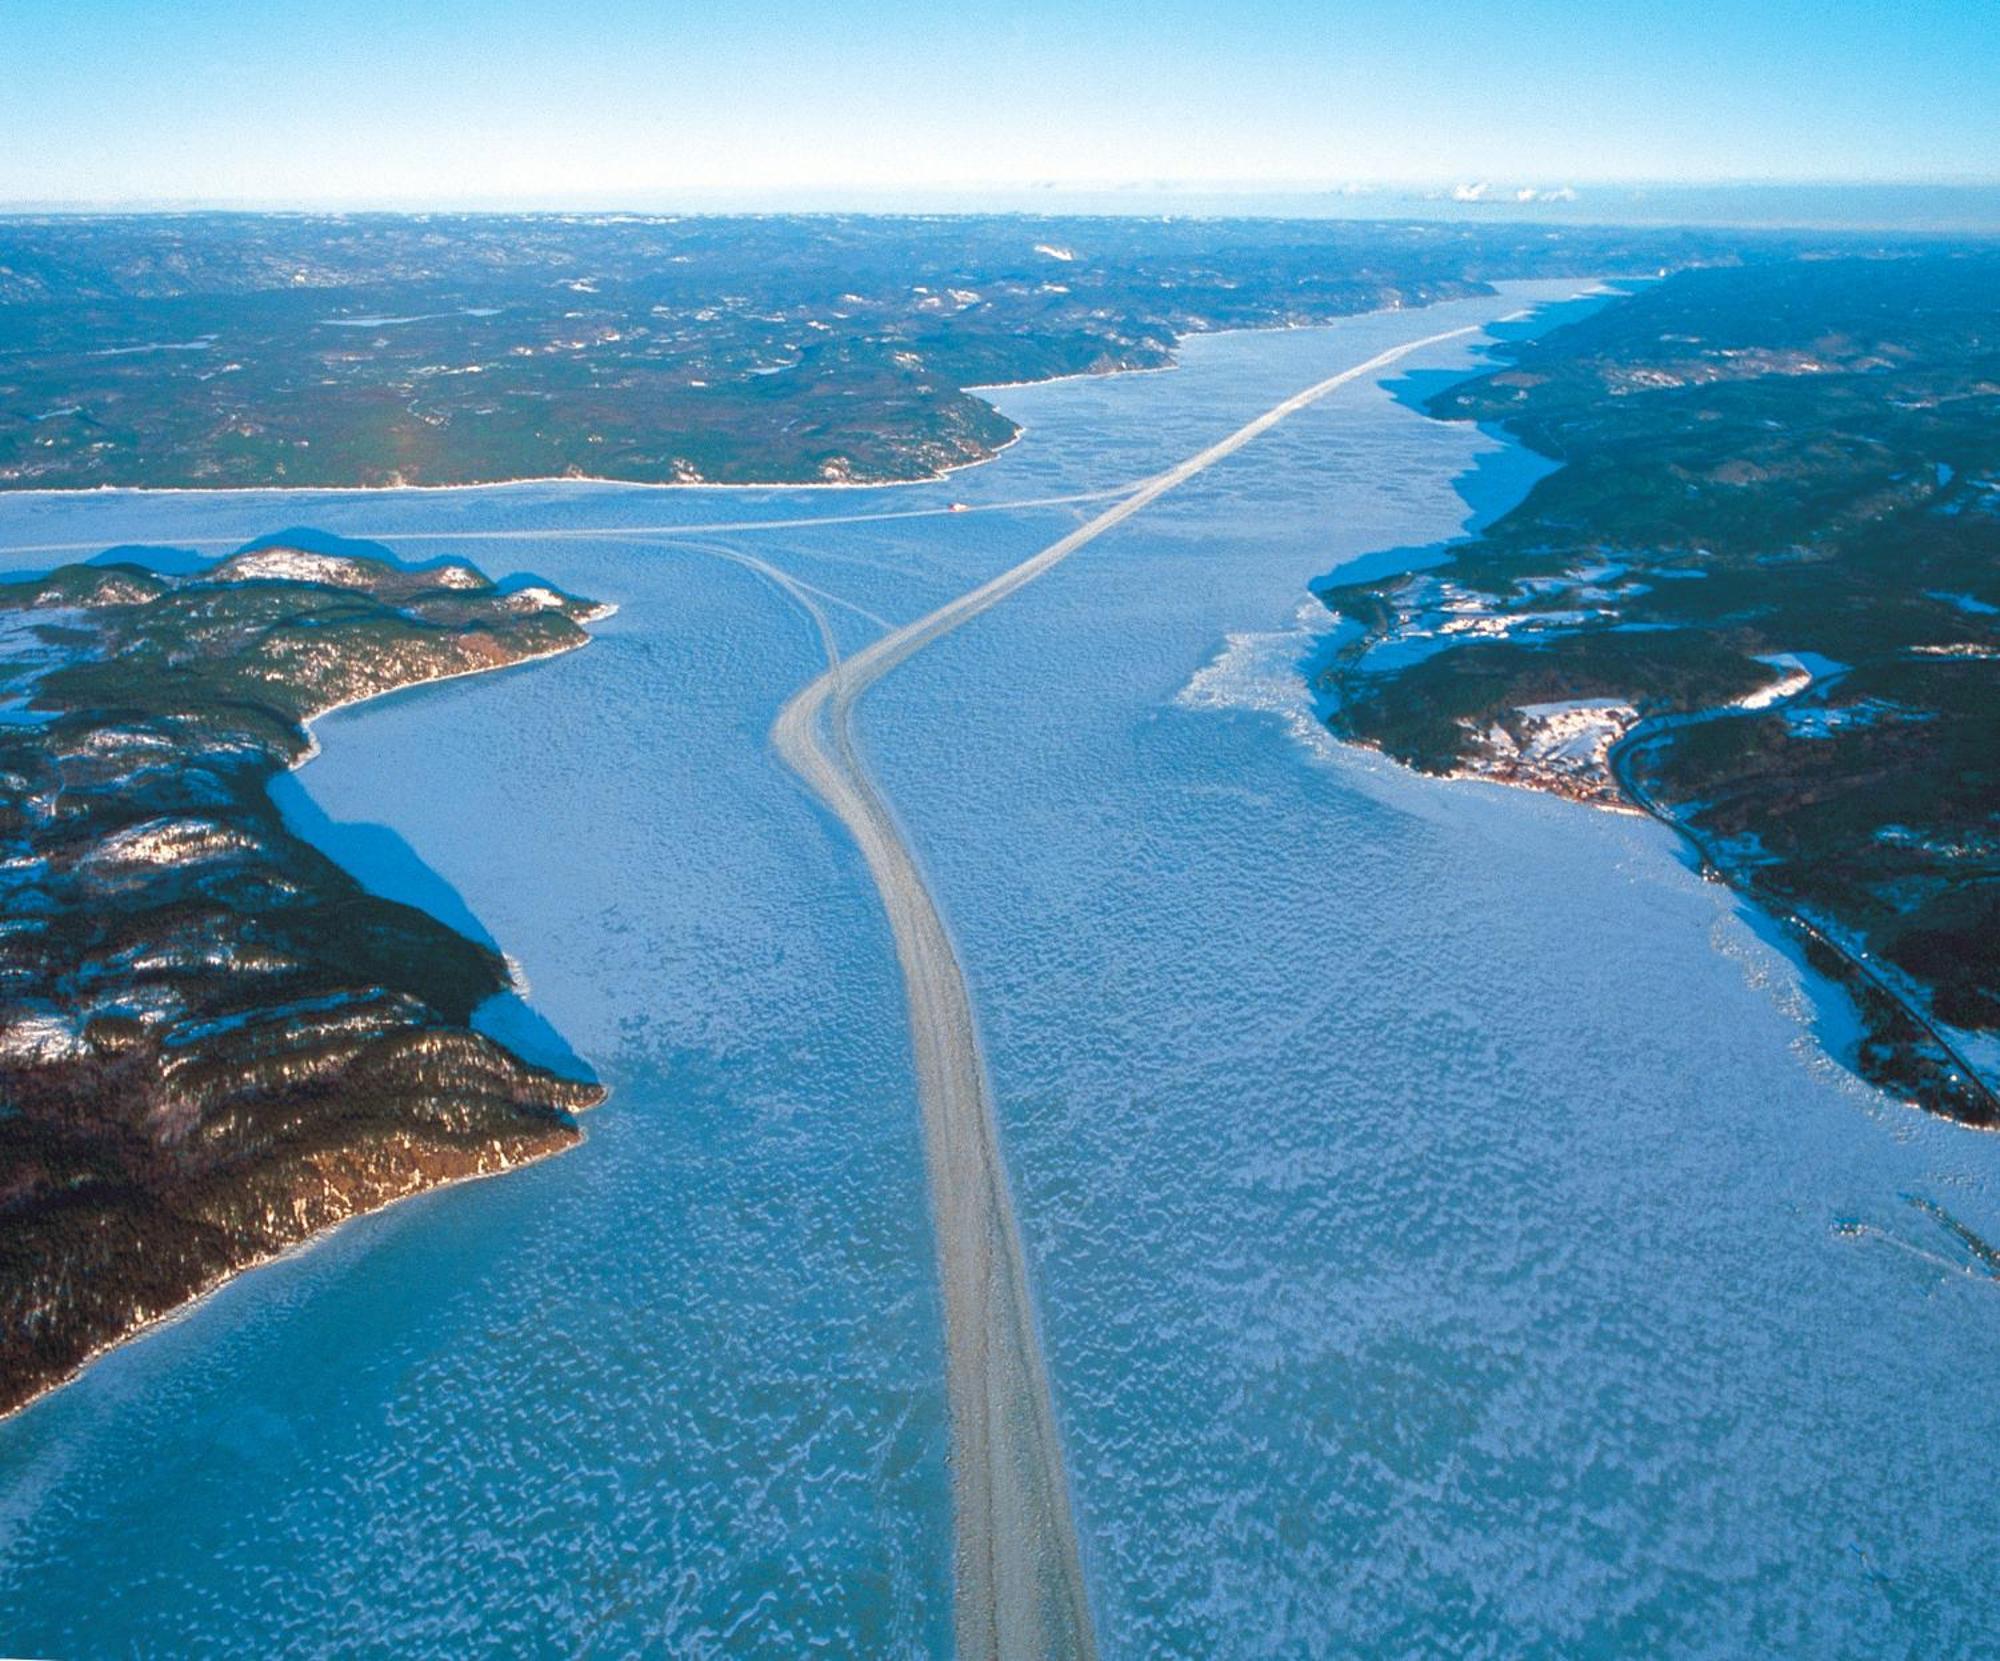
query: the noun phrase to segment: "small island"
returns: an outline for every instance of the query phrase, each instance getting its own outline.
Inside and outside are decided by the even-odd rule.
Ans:
[[[1344,620],[1316,677],[1334,731],[1428,772],[1489,778],[1657,816],[1685,836],[1703,866],[1787,923],[1814,964],[1851,988],[1867,1029],[1852,1060],[1864,1075],[1950,1117],[2000,1126],[2000,303],[2000,259],[1946,251],[1915,258],[1823,261],[1685,272],[1513,351],[1511,363],[1433,396],[1431,414],[1497,425],[1561,465],[1513,512],[1427,570],[1326,587],[1321,598]]]
[[[239,1272],[350,1217],[442,1183],[504,1170],[571,1146],[580,1135],[572,1115],[603,1099],[600,1086],[535,1067],[472,1028],[475,1007],[512,985],[503,958],[418,910],[375,896],[285,826],[266,786],[313,752],[307,723],[328,710],[422,682],[501,668],[581,647],[596,606],[538,584],[497,585],[463,562],[411,569],[357,545],[312,548],[263,544],[182,577],[123,562],[80,564],[0,587],[0,1143],[0,1411],[12,1410],[75,1373],[90,1357]]]

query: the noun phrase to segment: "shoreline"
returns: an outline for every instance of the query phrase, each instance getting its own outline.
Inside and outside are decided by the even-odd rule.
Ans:
[[[78,1380],[104,1357],[188,1317],[211,1298],[239,1278],[312,1249],[356,1221],[383,1213],[420,1197],[507,1174],[570,1152],[586,1140],[586,1132],[574,1113],[562,1115],[570,1135],[551,1146],[513,1156],[502,1152],[499,1164],[473,1169],[432,1181],[419,1177],[415,1185],[373,1204],[359,1204],[347,1214],[287,1244],[221,1272],[183,1300],[87,1351],[69,1370],[39,1386],[19,1402],[0,1410],[0,1426]],[[322,752],[315,726],[323,717],[436,684],[488,675],[568,655],[590,644],[587,638],[501,663],[453,671],[333,703],[299,720],[308,746],[285,770],[294,774]],[[561,1079],[563,1075],[518,1056],[498,1041],[467,1028],[515,1062]],[[516,996],[523,996],[527,976],[516,960],[502,953]],[[593,1111],[610,1098],[610,1088],[595,1078],[563,1082],[588,1085],[599,1092]],[[599,622],[617,611],[616,603],[600,603],[583,622]],[[353,876],[344,863],[334,859],[336,867]]]
[[[110,496],[192,496],[210,498],[257,495],[304,496],[427,494],[503,490],[536,486],[590,487],[633,491],[830,491],[905,488],[947,482],[954,474],[989,463],[1019,442],[1028,429],[1018,424],[1015,433],[989,453],[950,464],[932,473],[904,478],[766,481],[648,480],[578,474],[536,475],[459,482],[380,484],[136,485],[102,484],[87,486],[0,486],[0,498],[72,500]],[[1160,372],[1152,369],[1106,371],[1106,375]],[[1045,382],[1022,382],[1018,386],[1041,385]]]
[[[1641,717],[1609,744],[1599,773],[1571,781],[1558,774],[1461,766],[1434,772],[1392,755],[1378,743],[1339,730],[1332,705],[1311,691],[1342,664],[1395,632],[1370,625],[1360,640],[1339,647],[1323,641],[1296,661],[1308,687],[1307,712],[1317,727],[1344,750],[1369,755],[1409,776],[1444,783],[1481,783],[1519,790],[1607,813],[1652,820],[1669,831],[1703,878],[1726,887],[1737,901],[1771,923],[1798,968],[1832,986],[1854,1009],[1864,1031],[1880,1037],[1885,1028],[1869,1014],[1870,999],[1879,1000],[1918,1034],[1918,1050],[1927,1041],[1943,1064],[1944,1084],[1912,1085],[1872,1076],[1860,1057],[1844,1054],[1814,1037],[1829,1060],[1898,1104],[1965,1129],[2000,1135],[2000,1080],[1967,1058],[1956,1030],[1940,1020],[1920,992],[1880,969],[1834,929],[1766,894],[1751,873],[1740,872],[1714,851],[1700,834],[1638,784],[1625,764],[1633,739],[1651,724]],[[1382,581],[1409,582],[1421,573],[1450,571],[1458,549],[1477,545],[1486,530],[1468,525],[1445,544],[1444,559],[1381,574]],[[1542,454],[1503,424],[1478,427],[1506,447]],[[1326,606],[1321,587],[1337,585],[1338,568],[1309,583],[1307,592]],[[1527,491],[1486,522],[1496,523],[1523,505]],[[1600,278],[1578,295],[1619,292]],[[1953,1104],[1985,1109],[1987,1118],[1968,1117]],[[1498,321],[1514,321],[1533,315],[1533,306]],[[1447,420],[1420,409],[1423,419]],[[1807,992],[1817,1008],[1826,1001]]]
[[[1866,1000],[1854,990],[1861,987],[1886,1001],[1934,1046],[1954,1071],[1948,1081],[1956,1090],[1942,1092],[1942,1100],[1961,1099],[1984,1104],[1990,1112],[2000,1108],[2000,1086],[1964,1054],[1954,1029],[1939,1019],[1923,996],[1869,960],[1867,953],[1840,937],[1840,931],[1759,890],[1753,873],[1740,874],[1716,854],[1708,839],[1640,785],[1627,769],[1629,735],[1612,749],[1611,773],[1622,795],[1640,813],[1667,828],[1694,857],[1699,874],[1722,885],[1779,927],[1780,933],[1798,943],[1801,965],[1839,987],[1854,1005],[1865,1029],[1869,1024]],[[2000,1134],[2000,1113],[1983,1121],[1948,1112],[1917,1095],[1869,1077],[1859,1065],[1833,1056],[1866,1082],[1914,1110],[1983,1134]],[[1828,959],[1816,964],[1815,951]]]
[[[1488,772],[1462,768],[1443,773],[1428,773],[1400,761],[1375,744],[1342,738],[1334,733],[1336,741],[1371,753],[1409,774],[1446,783],[1484,784],[1511,790],[1524,791],[1601,812],[1631,817],[1649,817],[1645,809],[1621,796],[1610,796],[1581,788],[1563,788],[1552,780],[1546,781],[1520,775]]]
[[[1019,443],[1030,429],[1017,421],[1012,436],[991,451],[922,475],[905,478],[860,478],[845,480],[708,481],[704,480],[640,480],[581,474],[537,475],[448,483],[356,484],[170,485],[0,486],[0,499],[79,499],[105,496],[368,495],[501,490],[534,486],[575,486],[648,491],[831,491],[905,488],[944,483],[959,473],[991,463]],[[1426,301],[1414,307],[1401,302],[1362,309],[1317,323],[1277,323],[1222,329],[1192,329],[1176,336],[1167,363],[1070,372],[1014,381],[967,384],[957,390],[994,406],[982,394],[1117,377],[1171,373],[1182,368],[1179,353],[1190,340],[1242,334],[1292,333],[1332,327],[1356,317],[1393,315],[1475,298],[1469,295]],[[1499,293],[1493,283],[1484,284],[1491,293]]]
[[[312,1251],[348,1227],[369,1218],[380,1216],[417,1199],[500,1177],[572,1152],[587,1139],[581,1124],[574,1124],[575,1136],[560,1145],[511,1160],[488,1170],[474,1170],[419,1186],[373,1206],[357,1209],[297,1240],[221,1273],[184,1301],[86,1353],[69,1372],[42,1385],[17,1404],[0,1411],[0,1428],[12,1423],[24,1413],[76,1383],[102,1359],[193,1316],[201,1307],[241,1278]]]
[[[589,643],[588,637],[582,641],[528,654],[505,663],[455,670],[409,682],[402,685],[337,701],[301,718],[300,725],[307,739],[307,749],[286,767],[286,771],[295,773],[322,752],[315,727],[325,717],[422,688],[497,673],[558,658],[582,649]],[[601,621],[616,613],[616,603],[603,603],[582,621],[589,623]]]
[[[1737,900],[1773,925],[1778,937],[1794,948],[1786,953],[1803,970],[1837,988],[1867,1025],[1865,1002],[1857,987],[1883,998],[1922,1033],[1963,1076],[1957,1091],[1976,1101],[2000,1104],[2000,1087],[1962,1053],[1961,1046],[1923,1002],[1837,937],[1836,931],[1762,894],[1753,882],[1716,857],[1702,836],[1632,783],[1615,762],[1606,769],[1606,792],[1563,788],[1557,781],[1464,768],[1432,773],[1388,753],[1379,743],[1342,734],[1316,711],[1312,717],[1332,741],[1351,754],[1364,756],[1406,777],[1442,785],[1480,785],[1525,792],[1582,809],[1660,824],[1691,857],[1698,875],[1727,889]],[[1905,1107],[1972,1132],[2000,1136],[2000,1116],[1982,1121],[1943,1110],[1918,1096],[1870,1077],[1859,1065],[1820,1042],[1829,1060]],[[1815,962],[1815,951],[1830,961]]]

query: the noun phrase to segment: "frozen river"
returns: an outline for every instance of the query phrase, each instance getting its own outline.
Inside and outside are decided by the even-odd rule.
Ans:
[[[1309,580],[1357,560],[1406,561],[1525,488],[1537,465],[1471,429],[1426,421],[1391,389],[1475,362],[1476,340],[1442,343],[1295,415],[890,673],[857,707],[857,737],[950,926],[983,1040],[1103,1655],[1963,1654],[1997,1630],[1994,1353],[2000,1297],[1914,1197],[2000,1233],[2000,1142],[1907,1111],[1833,1064],[1843,1011],[1654,825],[1501,789],[1421,780],[1321,739],[1305,700]],[[214,552],[297,524],[541,576],[621,607],[584,652],[329,717],[322,756],[284,785],[293,821],[382,889],[493,940],[524,966],[532,1009],[494,1009],[494,1027],[539,1056],[582,1055],[613,1088],[580,1150],[524,1172],[410,1201],[241,1280],[0,1428],[0,1651],[35,1654],[939,1655],[952,1643],[951,1498],[941,1314],[902,982],[861,857],[772,752],[773,716],[824,664],[812,618],[747,556],[806,586],[850,653],[1061,538],[1123,488],[1193,454],[1298,389],[1400,343],[1558,296],[1551,286],[1307,331],[1194,339],[1182,370],[997,393],[1028,435],[994,463],[928,487],[752,492],[545,486],[419,494],[0,497],[0,559],[19,569],[123,542]]]

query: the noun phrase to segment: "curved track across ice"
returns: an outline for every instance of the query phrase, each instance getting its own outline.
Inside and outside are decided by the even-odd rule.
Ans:
[[[1049,1389],[975,1021],[952,941],[909,847],[853,743],[852,707],[869,686],[924,647],[1007,597],[1095,539],[1317,400],[1424,348],[1477,331],[1465,326],[1404,343],[1307,387],[1202,451],[1142,484],[1085,524],[984,584],[876,641],[844,662],[830,655],[829,668],[783,706],[772,731],[779,753],[849,830],[862,852],[888,911],[908,1000],[945,1313],[956,1540],[955,1617],[959,1655],[966,1660],[1094,1656],[1092,1624]]]

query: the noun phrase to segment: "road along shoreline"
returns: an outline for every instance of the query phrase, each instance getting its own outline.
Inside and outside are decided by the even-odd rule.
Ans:
[[[853,705],[877,680],[937,639],[997,604],[1077,551],[1301,410],[1417,351],[1481,331],[1479,323],[1435,333],[1391,348],[1294,394],[1207,448],[1139,485],[1103,512],[1008,570],[841,661],[828,640],[829,668],[786,702],[771,731],[781,757],[853,835],[887,910],[907,998],[944,1309],[955,1533],[955,1627],[960,1661],[1092,1661],[1096,1644],[1053,1406],[977,1028],[953,943],[909,847],[853,741]]]

